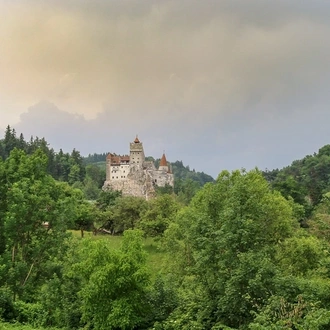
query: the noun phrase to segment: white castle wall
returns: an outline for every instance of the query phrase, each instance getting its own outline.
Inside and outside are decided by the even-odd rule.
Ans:
[[[121,164],[119,165],[114,165],[110,166],[109,173],[109,180],[107,181],[112,181],[112,180],[116,181],[120,180],[118,181],[126,180],[130,170],[130,168],[129,164]]]

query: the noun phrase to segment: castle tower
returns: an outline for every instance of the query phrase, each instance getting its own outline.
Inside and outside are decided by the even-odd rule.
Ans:
[[[165,154],[164,152],[160,161],[159,167],[159,171],[161,171],[168,172],[169,170]]]
[[[134,141],[135,142],[130,143],[130,164],[134,164],[137,165],[142,166],[144,161],[145,161],[145,157],[142,143],[139,140],[137,136],[136,137]]]
[[[110,153],[109,153],[106,158],[106,181],[109,181],[111,177],[110,171],[111,173],[111,160],[113,155]]]

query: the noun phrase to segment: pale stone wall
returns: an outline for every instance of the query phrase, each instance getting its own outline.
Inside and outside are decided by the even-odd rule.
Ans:
[[[160,187],[164,187],[167,185],[173,186],[174,184],[174,178],[173,174],[165,172],[166,171],[157,170],[155,171],[153,171],[152,174],[153,181],[156,185]]]
[[[111,164],[110,159],[107,159],[106,162],[106,181],[109,181],[110,179],[110,171],[111,173],[110,167],[111,169]]]
[[[145,157],[143,148],[142,143],[130,143],[130,163],[133,164],[139,164],[141,167],[145,159]]]
[[[143,197],[147,199],[152,198],[155,194],[155,190],[152,179],[150,175],[147,170],[143,170],[139,169],[139,166],[133,166],[127,178],[123,180],[106,181],[103,188],[104,189],[110,188],[114,190],[120,190],[124,196],[132,196]]]
[[[112,181],[125,180],[129,174],[130,168],[129,164],[121,164],[119,165],[113,165],[109,167],[109,178],[107,178],[107,181]]]

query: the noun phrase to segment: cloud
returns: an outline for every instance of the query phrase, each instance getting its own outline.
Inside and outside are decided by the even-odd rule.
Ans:
[[[184,157],[201,169],[205,166],[216,175],[218,168],[260,165],[276,166],[276,159],[267,165],[270,151],[275,153],[278,160],[289,159],[289,150],[281,157],[284,141],[290,145],[289,149],[301,147],[300,139],[288,138],[290,125],[312,126],[317,117],[312,112],[319,114],[319,120],[329,120],[323,109],[330,102],[328,90],[330,75],[328,61],[330,54],[330,4],[322,0],[304,1],[236,0],[208,1],[186,0],[106,1],[97,0],[90,2],[55,0],[21,0],[17,2],[0,1],[0,10],[3,14],[0,24],[0,38],[4,46],[0,48],[0,108],[2,119],[14,123],[19,115],[34,104],[20,119],[20,127],[32,134],[33,129],[64,145],[81,144],[81,149],[92,152],[107,147],[101,141],[118,142],[118,135],[123,139],[122,149],[126,150],[125,144],[137,133],[145,138],[152,150],[173,149],[175,157]],[[80,138],[70,136],[70,131],[76,133]],[[316,140],[323,144],[325,135]],[[51,103],[37,103],[44,99]]]

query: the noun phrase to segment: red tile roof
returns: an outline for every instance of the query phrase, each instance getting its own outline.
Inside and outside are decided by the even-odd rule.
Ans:
[[[134,141],[134,143],[140,143],[139,138],[138,140],[138,136],[137,135]]]
[[[162,157],[160,161],[160,166],[167,166],[167,162],[165,154],[163,153]]]

